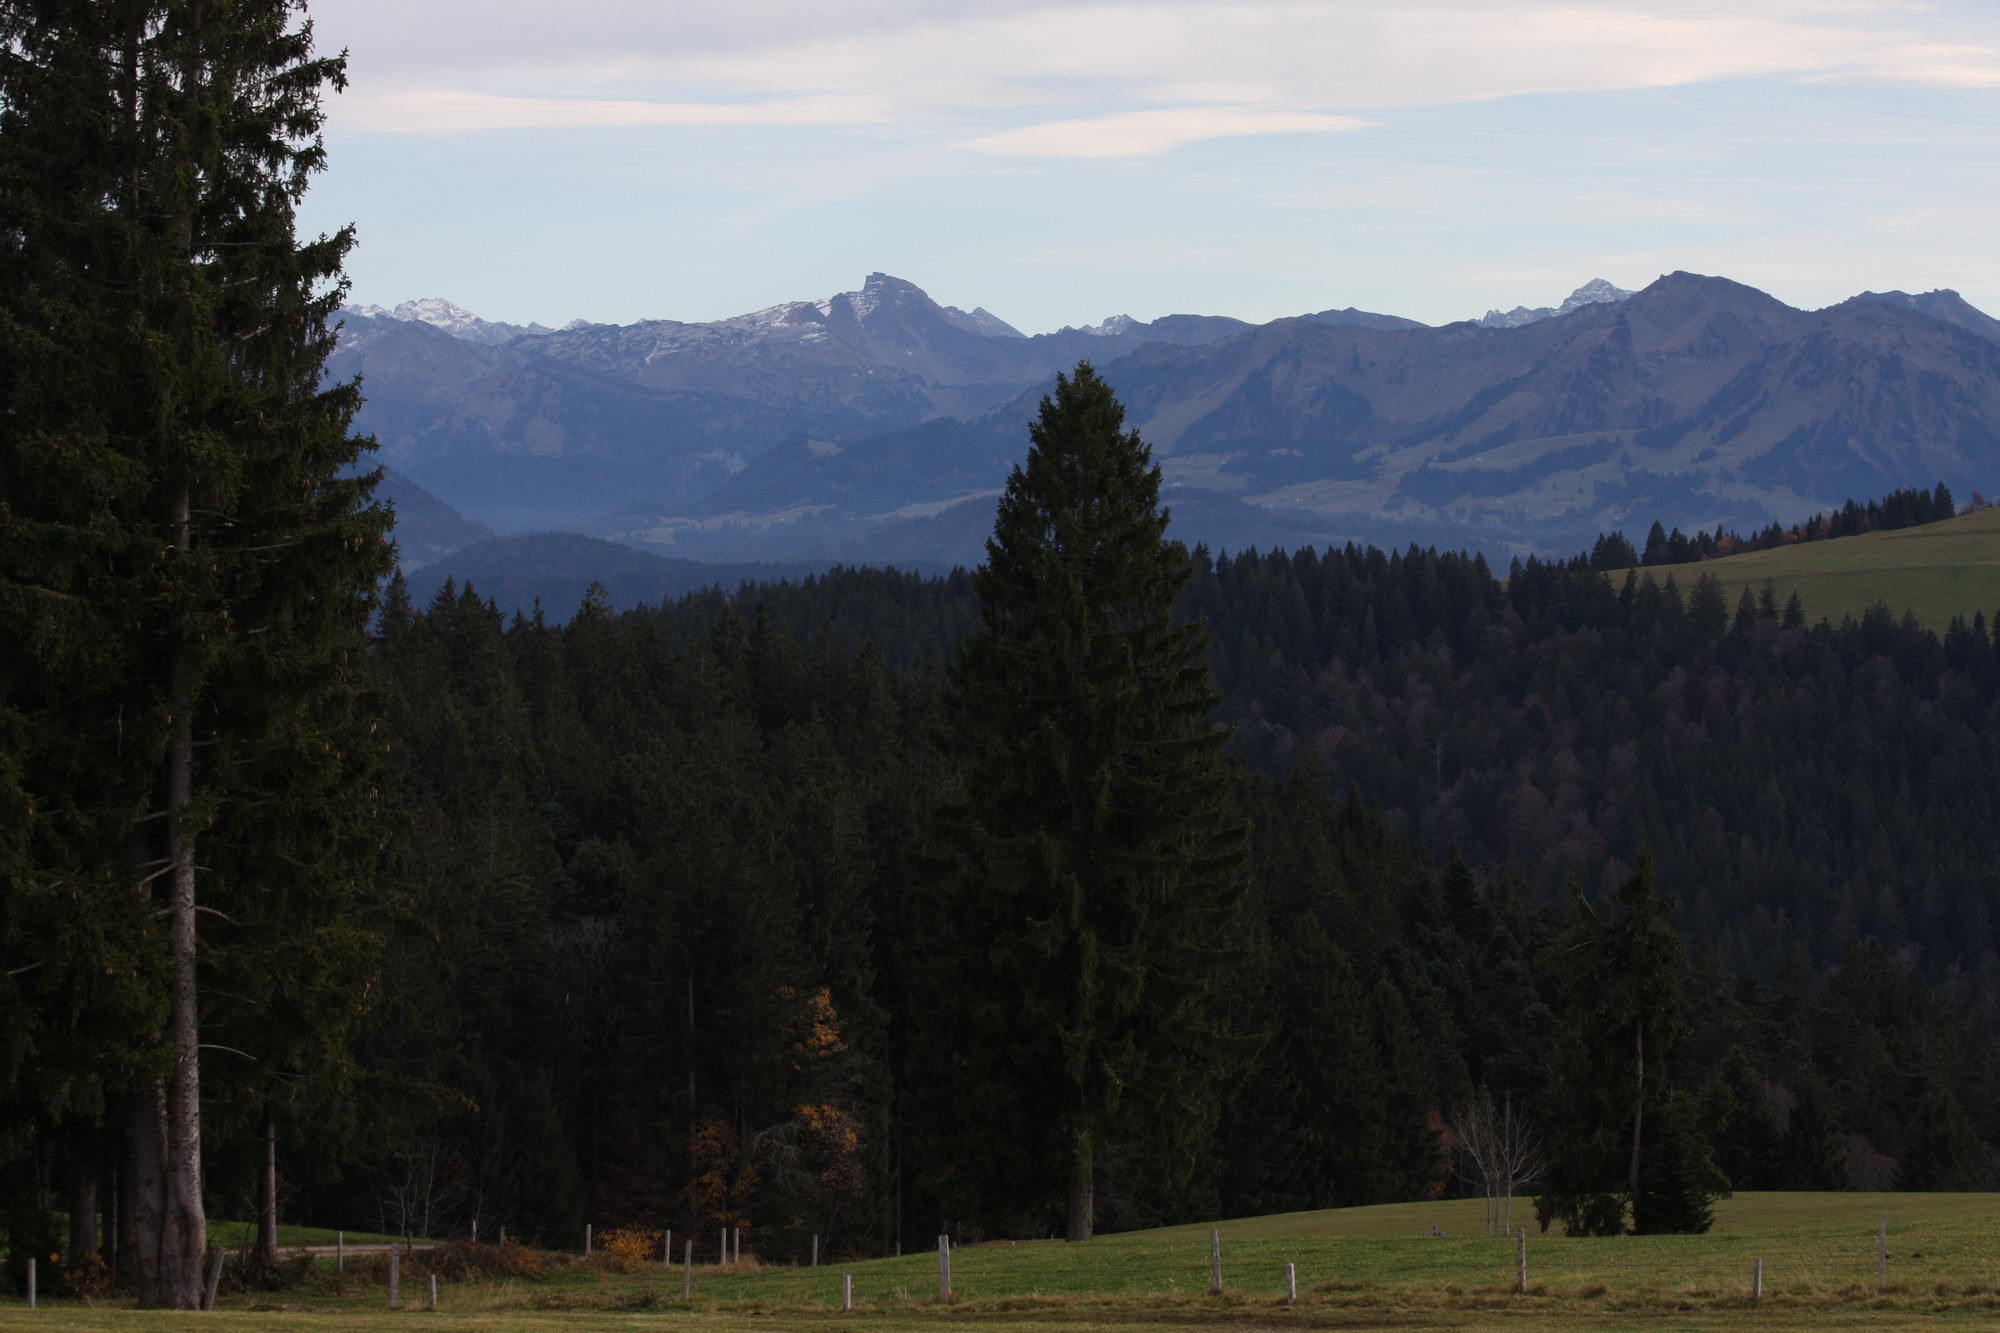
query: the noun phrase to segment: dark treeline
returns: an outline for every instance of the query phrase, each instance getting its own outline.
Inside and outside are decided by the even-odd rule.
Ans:
[[[1712,533],[1698,530],[1691,535],[1655,522],[1647,535],[1643,551],[1637,551],[1621,533],[1601,535],[1590,554],[1589,563],[1599,570],[1622,570],[1642,563],[1648,566],[1680,564],[1821,540],[1908,528],[1955,517],[1958,511],[1949,488],[1941,482],[1933,489],[1901,488],[1880,499],[1863,502],[1851,498],[1841,507],[1790,526],[1775,522],[1746,536],[1719,527]],[[1984,507],[1984,498],[1974,492],[1974,507]]]
[[[1575,1119],[1555,1098],[1567,1017],[1551,946],[1573,923],[1564,878],[1609,896],[1646,844],[1691,948],[1667,1082],[1735,1188],[1987,1188],[2000,1183],[2000,1054],[1991,1035],[1996,971],[1990,898],[2000,660],[1982,621],[1940,638],[1882,612],[1857,625],[1810,627],[1765,599],[1728,607],[1713,584],[1617,587],[1577,565],[1528,562],[1503,583],[1476,557],[1355,550],[1201,560],[1187,608],[1209,618],[1253,851],[1240,913],[1220,938],[1229,1091],[1191,1170],[1159,1170],[1146,1145],[1105,1145],[1097,1183],[1104,1226],[1430,1196],[1469,1188],[1448,1125],[1483,1096],[1508,1100],[1550,1132]],[[927,1085],[929,1022],[956,957],[981,948],[929,908],[938,873],[929,830],[953,779],[938,751],[944,656],[971,617],[968,583],[859,570],[618,616],[591,601],[565,626],[503,617],[474,593],[448,588],[425,610],[391,598],[380,641],[397,783],[387,880],[396,901],[376,1023],[361,1052],[378,1130],[337,1172],[292,1153],[300,1219],[442,1234],[470,1228],[572,1244],[585,1223],[748,1227],[761,1253],[780,1259],[815,1233],[860,1253],[983,1227],[978,1163],[957,1158]]]

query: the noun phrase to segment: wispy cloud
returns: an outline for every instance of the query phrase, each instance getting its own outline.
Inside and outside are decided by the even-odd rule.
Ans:
[[[2000,88],[2000,32],[1920,6],[1816,0],[1516,0],[1138,0],[1052,5],[1036,0],[1001,0],[973,9],[936,0],[863,0],[827,7],[782,0],[737,0],[726,17],[667,24],[654,0],[571,0],[557,25],[544,4],[488,0],[500,12],[468,46],[450,0],[414,16],[403,0],[347,0],[330,36],[356,46],[355,91],[335,108],[336,125],[361,132],[450,133],[537,127],[903,124],[928,130],[930,141],[1008,157],[1151,155],[1209,137],[1356,129],[1352,113],[1489,100],[1525,94],[1652,88],[1748,77],[1931,87]]]
[[[1240,107],[1205,106],[1119,113],[1095,118],[1053,121],[1017,128],[969,141],[965,146],[989,155],[1022,158],[1078,158],[1152,156],[1195,142],[1231,137],[1351,131],[1370,127],[1373,122],[1347,116],[1305,112],[1272,111]]]
[[[1910,87],[1985,89],[2000,88],[2000,47],[1979,45],[1917,44],[1890,47],[1854,65],[1809,75],[1809,82],[1865,84]]]
[[[694,126],[795,126],[868,124],[888,119],[890,113],[876,100],[846,95],[813,95],[752,102],[688,102],[508,96],[449,90],[423,90],[360,96],[342,110],[347,128],[380,132],[430,134],[537,128],[572,129],[673,125]]]

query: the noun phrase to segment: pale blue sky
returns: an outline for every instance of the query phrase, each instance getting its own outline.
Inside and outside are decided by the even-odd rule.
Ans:
[[[1676,268],[1725,275],[1812,307],[1867,289],[1953,287],[2000,315],[2000,0],[1933,4],[1822,0],[1317,0],[1295,3],[942,3],[938,0],[736,0],[719,13],[683,0],[316,0],[321,45],[351,49],[353,87],[332,104],[331,166],[309,197],[307,225],[359,224],[353,295],[365,303],[444,295],[492,319],[709,319],[855,287],[876,268],[910,279],[947,304],[983,305],[1029,332],[1121,314],[1219,313],[1257,320],[1349,304],[1438,323],[1516,304],[1550,304],[1592,276],[1633,288]]]

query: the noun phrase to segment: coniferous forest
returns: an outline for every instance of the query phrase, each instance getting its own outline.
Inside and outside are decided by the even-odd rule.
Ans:
[[[1711,582],[1619,585],[1578,561],[1523,564],[1499,579],[1478,556],[1354,549],[1193,557],[1180,611],[1205,619],[1231,761],[1229,804],[1248,835],[1239,896],[1207,927],[1212,977],[1198,1103],[1176,1112],[1196,1141],[1163,1141],[1145,1121],[1097,1149],[1097,1227],[1478,1192],[1455,1131],[1481,1103],[1518,1107],[1542,1136],[1584,1140],[1625,1113],[1580,1094],[1619,1083],[1619,1039],[1574,1029],[1587,1010],[1559,942],[1651,895],[1678,933],[1662,970],[1672,994],[1644,1095],[1661,1129],[1695,1140],[1709,1189],[1993,1188],[2000,1165],[2000,990],[1991,897],[2000,653],[1981,620],[1940,637],[1884,611],[1835,627],[1763,600],[1727,607]],[[965,791],[948,739],[955,648],[979,615],[971,579],[859,569],[617,614],[590,598],[563,620],[507,618],[467,588],[414,608],[391,582],[372,655],[384,738],[379,872],[355,914],[378,947],[344,1079],[288,1079],[270,1105],[287,1221],[574,1243],[584,1224],[745,1225],[778,1257],[815,1235],[866,1254],[938,1234],[1060,1234],[1066,1172],[1024,1184],[1020,1161],[963,1128],[982,1102],[1030,1113],[1006,1048],[935,1078],[989,938],[950,899],[949,810]],[[249,1216],[260,1200],[261,1125],[229,1119],[209,1156],[212,1209]],[[59,1203],[72,1150],[47,1136],[11,1167],[12,1198]],[[1624,1192],[1621,1147],[1575,1193]]]
[[[1249,852],[1241,898],[1214,930],[1216,1077],[1196,1145],[1111,1140],[1099,1154],[1101,1226],[1424,1197],[1468,1189],[1447,1125],[1486,1097],[1527,1107],[1544,1134],[1571,1127],[1575,1090],[1616,1075],[1561,1063],[1612,1043],[1568,1040],[1576,1005],[1555,944],[1578,926],[1573,890],[1611,914],[1644,849],[1684,948],[1666,966],[1677,992],[1647,1097],[1685,1117],[1734,1188],[1988,1188],[1997,1182],[1996,943],[1989,914],[2000,658],[1981,623],[1939,637],[1884,613],[1835,628],[1772,605],[1723,606],[1711,584],[1617,587],[1581,562],[1526,565],[1498,580],[1476,556],[1349,551],[1201,556],[1181,603],[1207,619]],[[472,590],[449,589],[423,609],[391,592],[379,634],[396,815],[378,891],[389,932],[381,999],[360,1051],[378,1109],[345,1152],[286,1154],[302,1216],[432,1232],[481,1224],[565,1241],[588,1219],[750,1225],[776,1254],[814,1233],[866,1253],[954,1229],[1041,1234],[1063,1228],[1061,1172],[1023,1203],[1018,1161],[966,1152],[954,1118],[983,1099],[1014,1105],[1004,1052],[952,1101],[935,1096],[936,1041],[988,940],[944,903],[940,818],[959,780],[945,748],[951,646],[977,615],[970,580],[857,570],[617,615],[588,600],[564,625],[501,616]]]

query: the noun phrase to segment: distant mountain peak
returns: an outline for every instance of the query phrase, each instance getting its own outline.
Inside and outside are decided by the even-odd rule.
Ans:
[[[390,309],[376,304],[346,308],[363,317],[425,324],[464,340],[487,345],[496,345],[524,335],[551,333],[555,330],[538,323],[518,325],[484,319],[447,298],[433,297],[402,301]]]
[[[1094,325],[1078,326],[1075,331],[1101,337],[1109,337],[1130,335],[1146,327],[1145,323],[1137,320],[1128,314],[1118,314],[1107,318]]]
[[[1595,278],[1574,290],[1557,310],[1558,314],[1568,314],[1575,310],[1591,304],[1613,303],[1623,301],[1634,295],[1634,291],[1618,287],[1603,278]]]
[[[884,303],[914,299],[927,306],[935,305],[924,291],[913,283],[881,272],[869,273],[860,292],[843,294],[856,319],[864,319]]]
[[[1986,338],[2000,341],[2000,321],[1980,310],[1967,301],[1956,290],[1939,288],[1928,292],[1913,294],[1897,290],[1882,292],[1865,291],[1841,304],[1872,303],[1904,307],[1957,326]]]
[[[1591,305],[1625,301],[1633,296],[1634,291],[1621,288],[1602,278],[1595,278],[1574,290],[1559,306],[1531,308],[1519,305],[1510,311],[1491,310],[1475,322],[1485,327],[1502,328],[1516,328],[1545,319],[1567,315]]]
[[[1300,317],[1311,322],[1331,326],[1345,326],[1389,330],[1426,328],[1421,322],[1401,317],[1365,311],[1350,306],[1339,309],[1330,309],[1306,314]]]

